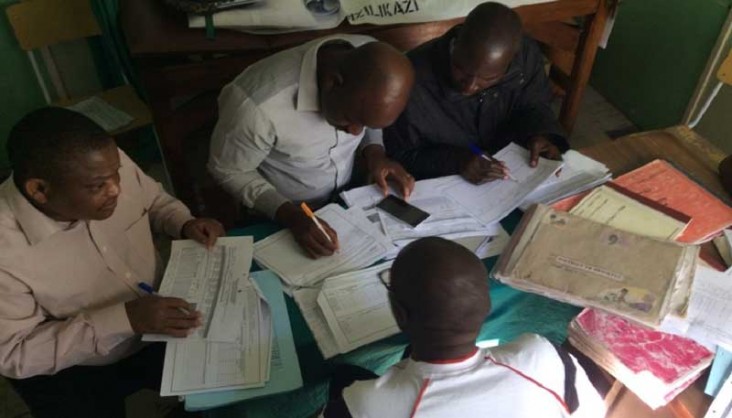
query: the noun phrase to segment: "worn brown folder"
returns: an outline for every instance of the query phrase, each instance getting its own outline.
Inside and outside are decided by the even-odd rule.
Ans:
[[[617,229],[541,205],[536,205],[526,213],[491,274],[500,281],[517,288],[576,305],[599,308],[653,327],[658,326],[665,315],[674,307],[672,301],[680,300],[678,292],[687,292],[695,270],[698,247],[650,238]]]

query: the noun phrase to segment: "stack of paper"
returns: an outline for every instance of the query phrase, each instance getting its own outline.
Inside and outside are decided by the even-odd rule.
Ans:
[[[392,263],[388,262],[362,270],[326,278],[319,289],[299,289],[294,291],[293,296],[310,328],[323,355],[326,359],[338,354],[347,352],[367,344],[398,333],[399,329],[392,315],[387,292],[379,276],[388,273]]]
[[[672,242],[658,240],[617,229],[570,214],[556,211],[546,206],[536,205],[526,213],[493,271],[494,276],[503,282],[517,288],[576,305],[600,308],[656,328],[669,311],[677,307],[676,289],[691,283],[699,247],[685,246]]]
[[[237,325],[236,340],[232,343],[222,343],[203,340],[194,340],[178,342],[169,341],[166,346],[165,359],[161,389],[161,396],[180,395],[224,390],[263,387],[269,379],[272,350],[272,337],[271,314],[266,301],[248,277],[239,280],[235,292],[229,296],[235,299],[235,305],[239,308],[237,314],[226,319]]]
[[[562,167],[562,162],[540,158],[536,167],[529,167],[529,151],[512,142],[493,157],[504,162],[515,180],[498,180],[479,185],[474,185],[460,178],[443,186],[442,192],[459,204],[482,224],[490,225],[501,220],[520,205],[526,197]]]
[[[255,244],[254,257],[259,264],[270,269],[279,275],[285,283],[295,288],[313,286],[326,277],[366,267],[381,259],[393,247],[389,241],[366,217],[361,208],[353,208],[346,210],[335,204],[330,204],[316,212],[317,216],[327,222],[338,234],[340,249],[333,256],[311,259],[297,243],[289,230],[283,230]]]
[[[262,387],[269,379],[273,337],[271,315],[268,304],[257,287],[249,278],[253,249],[253,237],[236,237],[232,238],[219,238],[215,246],[209,250],[194,241],[175,241],[172,246],[171,257],[160,287],[160,294],[184,299],[193,304],[203,314],[203,325],[187,338],[181,339],[152,335],[145,336],[147,340],[167,340],[161,395],[177,395],[242,388]]]
[[[601,367],[614,376],[648,405],[654,409],[664,405],[696,380],[712,361],[713,352],[689,339],[639,326],[614,315],[594,309],[586,309],[569,324],[569,339],[573,346],[585,354]]]
[[[687,316],[683,321],[676,321],[674,325],[670,330],[678,332],[705,343],[718,345],[727,349],[732,349],[732,293],[732,275],[699,265],[693,282]]]
[[[251,274],[251,278],[265,297],[269,306],[273,325],[273,332],[269,380],[263,387],[244,389],[230,389],[185,395],[186,410],[197,410],[214,408],[246,400],[297,389],[303,385],[299,364],[281,285],[278,277],[270,271],[260,271]],[[203,362],[203,359],[191,359],[192,361]],[[208,367],[216,367],[211,363]]]
[[[351,207],[361,207],[373,221],[378,221],[380,228],[397,247],[385,257],[393,258],[400,248],[417,239],[430,236],[439,236],[446,239],[457,240],[468,237],[481,237],[481,240],[507,235],[497,222],[491,225],[485,225],[480,222],[459,204],[444,194],[444,187],[456,181],[462,181],[459,176],[449,176],[439,178],[419,181],[415,183],[415,187],[408,202],[430,214],[429,218],[416,227],[412,227],[375,208],[376,204],[380,202],[384,197],[380,189],[372,185],[358,188],[341,193],[343,200]],[[397,193],[392,188],[391,193]]]
[[[158,293],[164,296],[181,298],[193,305],[203,315],[203,325],[186,338],[190,340],[204,340],[220,342],[232,342],[237,339],[239,322],[232,319],[241,307],[237,305],[235,296],[239,281],[248,277],[253,255],[253,239],[249,236],[244,237],[223,237],[218,239],[215,247],[208,251],[200,244],[192,240],[177,240],[172,243],[170,259]],[[144,341],[180,341],[170,336],[148,334],[142,337]]]
[[[533,204],[539,203],[549,204],[567,197],[593,188],[610,180],[612,175],[604,164],[585,156],[575,150],[569,150],[563,156],[564,166],[558,175],[551,176],[525,198],[520,207],[524,212]]]

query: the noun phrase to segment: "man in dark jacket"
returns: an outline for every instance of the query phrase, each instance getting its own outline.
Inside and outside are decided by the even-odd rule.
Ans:
[[[534,166],[540,156],[556,159],[569,147],[563,132],[550,108],[551,93],[540,50],[535,42],[523,35],[520,18],[513,10],[500,4],[489,2],[477,6],[467,17],[464,24],[454,27],[444,35],[419,47],[408,54],[416,70],[416,84],[406,108],[394,125],[384,131],[385,148],[389,156],[399,162],[417,179],[457,174],[476,184],[509,177],[508,169],[502,162],[478,155],[477,147],[489,156],[513,141],[531,150],[530,164]]]

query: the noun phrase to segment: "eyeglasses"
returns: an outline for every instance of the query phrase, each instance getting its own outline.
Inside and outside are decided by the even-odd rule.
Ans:
[[[391,286],[390,283],[390,269],[386,269],[384,270],[383,270],[378,273],[378,277],[383,286],[388,290],[386,291],[392,292]]]

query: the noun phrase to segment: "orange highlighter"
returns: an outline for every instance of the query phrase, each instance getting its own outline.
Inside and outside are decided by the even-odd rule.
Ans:
[[[325,230],[322,225],[312,211],[305,202],[302,202],[300,206],[304,213],[311,219],[312,219],[315,224],[318,228],[328,240],[332,244],[334,244],[332,240]]]

